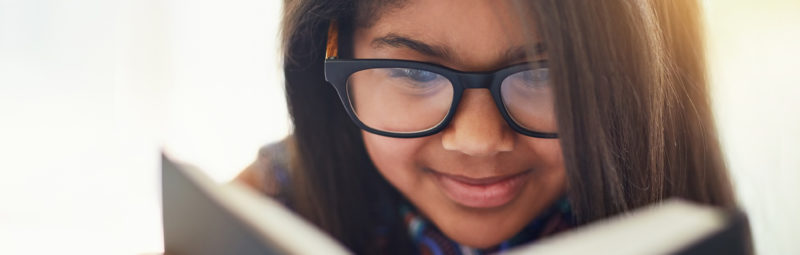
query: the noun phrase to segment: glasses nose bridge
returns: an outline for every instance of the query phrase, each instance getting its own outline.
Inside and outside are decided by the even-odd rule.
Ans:
[[[494,73],[459,73],[458,76],[459,81],[465,89],[483,88],[487,89],[491,87],[494,76]]]

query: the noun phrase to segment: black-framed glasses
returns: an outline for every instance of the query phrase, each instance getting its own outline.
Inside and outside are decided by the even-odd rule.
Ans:
[[[324,64],[326,80],[334,87],[349,116],[361,128],[369,132],[385,136],[401,138],[411,138],[432,135],[444,129],[453,117],[464,91],[468,89],[488,89],[492,96],[502,116],[513,130],[528,136],[543,138],[558,138],[552,86],[548,76],[549,70],[546,61],[523,63],[488,72],[464,72],[429,63],[403,60],[383,59],[338,59],[338,29],[334,20],[329,29],[326,59]]]

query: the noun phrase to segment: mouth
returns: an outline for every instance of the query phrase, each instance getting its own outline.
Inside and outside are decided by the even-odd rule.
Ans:
[[[435,171],[431,169],[426,169],[433,174],[438,185],[448,198],[462,206],[474,208],[493,208],[505,205],[518,196],[522,188],[529,178],[532,171],[528,170],[523,172],[509,175],[480,178],[473,178],[457,175],[447,174]]]

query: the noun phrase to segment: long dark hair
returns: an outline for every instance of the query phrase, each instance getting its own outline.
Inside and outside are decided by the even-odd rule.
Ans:
[[[618,0],[591,1],[569,0],[516,1],[521,16],[535,24],[546,47],[556,94],[560,141],[568,178],[568,195],[578,222],[582,224],[675,196],[703,203],[730,208],[735,206],[735,200],[717,139],[707,91],[700,13],[696,0],[664,0],[642,1]],[[402,197],[377,171],[368,157],[359,130],[348,118],[333,89],[323,79],[323,62],[327,27],[330,20],[352,20],[354,25],[368,26],[380,12],[397,5],[400,1],[314,0],[286,0],[282,31],[286,93],[294,128],[290,146],[292,154],[292,203],[300,214],[337,238],[356,253],[408,253],[412,247],[398,216],[385,213],[385,208],[399,202]],[[387,233],[379,236],[376,229]]]

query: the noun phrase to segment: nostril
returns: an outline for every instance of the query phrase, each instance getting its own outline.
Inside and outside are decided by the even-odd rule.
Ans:
[[[468,155],[477,157],[488,156],[493,156],[498,153],[512,151],[514,147],[513,135],[509,132],[489,132],[480,132],[470,133],[460,130],[445,130],[442,137],[442,145],[444,149],[451,151],[457,151]]]

